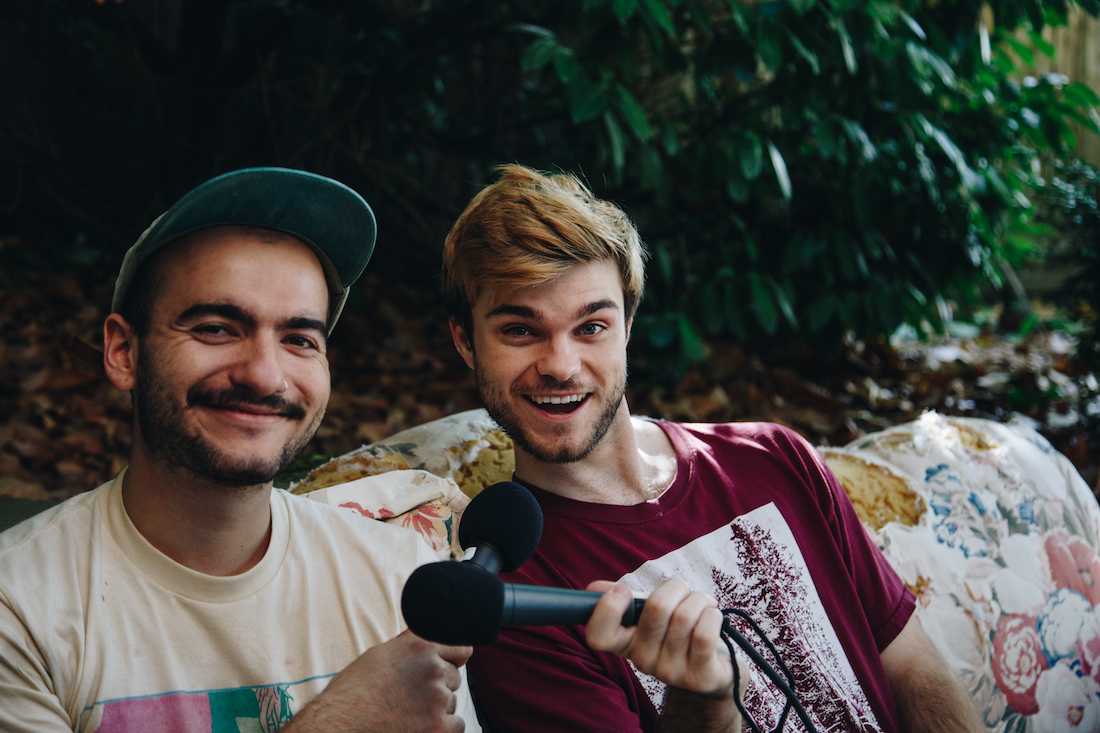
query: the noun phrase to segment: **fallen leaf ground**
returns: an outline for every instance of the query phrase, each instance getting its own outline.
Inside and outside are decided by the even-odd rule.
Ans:
[[[850,343],[830,360],[796,344],[762,353],[740,344],[712,344],[710,357],[670,386],[647,376],[650,354],[631,353],[634,368],[628,399],[633,412],[689,421],[772,420],[792,426],[817,444],[842,445],[864,434],[910,420],[931,408],[948,414],[1029,421],[1070,458],[1095,492],[1100,454],[1100,386],[1074,362],[1073,340],[1058,332],[1036,331],[1022,339],[972,332],[929,342],[907,341],[893,345]],[[129,397],[112,389],[101,373],[99,348],[101,325],[110,296],[113,275],[24,267],[10,268],[1,276],[0,324],[6,336],[0,343],[0,495],[56,500],[95,487],[124,467],[130,439]],[[368,274],[349,310],[345,311],[330,347],[334,389],[327,417],[297,469],[421,423],[479,405],[472,377],[452,349],[435,299]]]

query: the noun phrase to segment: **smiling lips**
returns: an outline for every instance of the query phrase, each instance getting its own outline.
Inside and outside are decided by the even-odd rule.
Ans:
[[[572,413],[588,400],[590,393],[576,393],[563,395],[525,395],[526,399],[542,411],[560,415]]]

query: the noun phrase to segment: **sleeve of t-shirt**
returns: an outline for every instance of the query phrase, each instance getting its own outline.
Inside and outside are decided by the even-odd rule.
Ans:
[[[0,702],[0,731],[7,733],[59,733],[73,730],[67,713],[51,686],[49,671],[29,630],[12,608],[4,594],[0,591]]]
[[[846,569],[859,593],[860,601],[880,652],[900,633],[915,609],[915,598],[868,534],[846,493],[819,455],[807,441],[796,433],[784,430],[784,434],[790,439],[794,461],[817,492],[822,512],[826,515],[833,538],[842,555]]]
[[[494,733],[521,731],[533,733],[556,733],[562,731],[612,731],[630,733],[643,730],[643,718],[651,720],[656,716],[648,699],[637,700],[627,679],[616,679],[630,670],[613,662],[610,669],[599,653],[591,651],[580,636],[580,627],[531,627],[505,630],[494,644],[477,648],[469,664],[470,681],[478,716],[485,730]]]

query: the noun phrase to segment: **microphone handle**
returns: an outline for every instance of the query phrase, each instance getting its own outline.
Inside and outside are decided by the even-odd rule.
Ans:
[[[603,594],[596,592],[518,584],[505,583],[501,626],[506,627],[552,625],[582,625],[587,623],[594,608]],[[644,606],[645,599],[635,598],[627,608],[621,620],[623,626],[632,626],[636,624]]]

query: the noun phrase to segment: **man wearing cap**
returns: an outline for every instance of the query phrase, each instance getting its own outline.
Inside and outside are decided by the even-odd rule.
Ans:
[[[331,391],[325,341],[373,249],[376,222],[364,199],[340,182],[300,171],[261,167],[227,173],[195,188],[152,224],[125,256],[104,330],[104,366],[112,385],[131,393],[135,415],[130,465],[117,478],[0,534],[0,729],[6,732],[255,731],[477,730],[461,669],[471,650],[428,643],[403,630],[398,597],[407,574],[434,556],[415,534],[272,489],[272,479],[305,446],[320,422]]]

